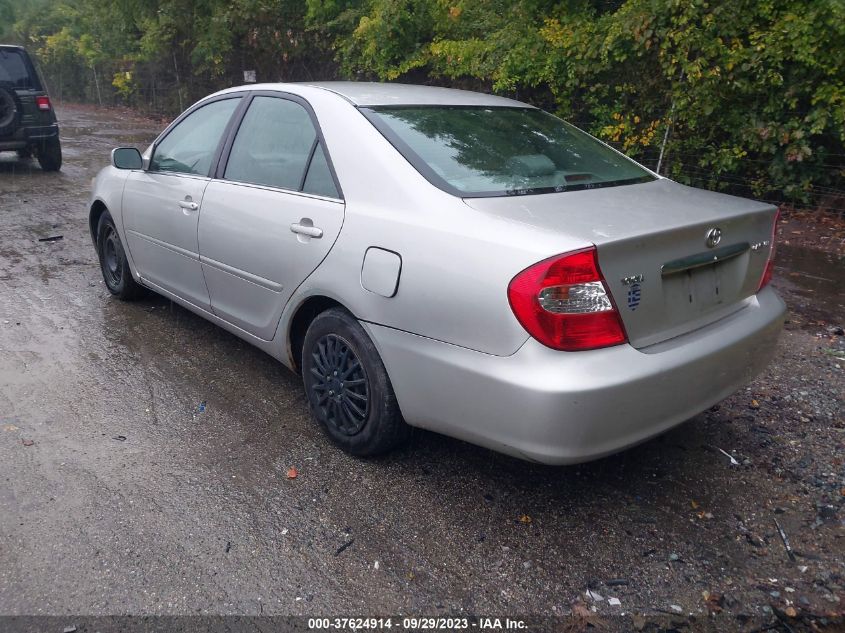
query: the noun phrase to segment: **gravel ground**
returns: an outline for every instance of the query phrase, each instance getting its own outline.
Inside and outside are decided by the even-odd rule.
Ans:
[[[773,364],[749,387],[662,437],[616,456],[576,467],[552,468],[525,463],[431,433],[417,432],[408,448],[383,458],[361,462],[335,450],[310,420],[298,378],[250,346],[164,299],[153,297],[131,305],[112,300],[103,286],[85,222],[89,182],[115,145],[145,145],[161,126],[125,112],[66,105],[61,110],[66,166],[58,176],[0,154],[0,510],[0,616],[0,630],[13,626],[8,616],[59,616],[57,623],[94,615],[384,615],[558,617],[534,628],[656,630],[660,627],[723,630],[841,630],[845,608],[845,335],[845,266],[836,250],[815,248],[811,233],[823,225],[790,218],[790,230],[801,230],[801,244],[781,247],[775,283],[789,303],[790,316]],[[777,529],[779,525],[791,545],[792,560]]]

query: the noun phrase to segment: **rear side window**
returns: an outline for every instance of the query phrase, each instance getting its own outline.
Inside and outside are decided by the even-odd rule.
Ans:
[[[0,84],[19,89],[32,89],[39,90],[40,88],[38,81],[30,67],[28,61],[20,51],[0,48]]]
[[[271,97],[258,96],[252,102],[241,124],[233,145],[224,175],[225,179],[295,190],[299,190],[317,135],[307,111],[300,105],[289,100]]]
[[[316,148],[312,159],[304,182],[303,191],[309,193],[329,197],[340,198],[336,187],[321,143]]]
[[[224,174],[225,179],[234,181],[261,185],[331,197],[339,197],[327,160],[308,111],[300,104],[287,99],[267,96],[258,96],[253,99],[234,140]]]
[[[185,118],[156,146],[150,168],[155,171],[202,175],[207,176],[220,140],[232,115],[240,101],[239,97],[213,102],[199,108]]]

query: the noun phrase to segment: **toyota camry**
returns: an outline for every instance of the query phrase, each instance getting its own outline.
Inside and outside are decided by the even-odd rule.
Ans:
[[[568,123],[531,105],[498,96],[435,87],[338,82],[334,83],[253,85],[224,90],[199,101],[168,126],[146,151],[119,147],[95,180],[89,209],[90,229],[108,291],[126,301],[153,290],[244,339],[300,373],[313,417],[339,447],[357,456],[375,455],[396,447],[417,426],[530,460],[559,465],[592,459],[632,446],[695,416],[747,384],[771,359],[784,318],[784,305],[771,286],[777,209],[769,204],[683,186],[658,175]]]

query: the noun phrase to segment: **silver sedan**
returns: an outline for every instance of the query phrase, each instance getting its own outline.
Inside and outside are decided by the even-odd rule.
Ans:
[[[696,415],[748,383],[771,359],[783,321],[785,306],[770,285],[777,211],[772,205],[687,187],[659,176],[560,119],[519,101],[472,92],[397,84],[327,83],[256,85],[225,90],[199,101],[171,124],[142,155],[133,148],[118,148],[94,182],[89,225],[109,291],[120,299],[135,299],[149,289],[212,321],[300,372],[313,416],[338,446],[361,457],[387,451],[406,439],[412,427],[422,427],[526,459],[553,464],[587,461],[641,442]]]

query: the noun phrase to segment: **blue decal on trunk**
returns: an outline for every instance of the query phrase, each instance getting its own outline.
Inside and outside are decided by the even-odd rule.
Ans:
[[[634,283],[629,287],[627,295],[627,303],[630,310],[636,310],[636,309],[640,303],[641,297],[641,287],[639,283]]]

